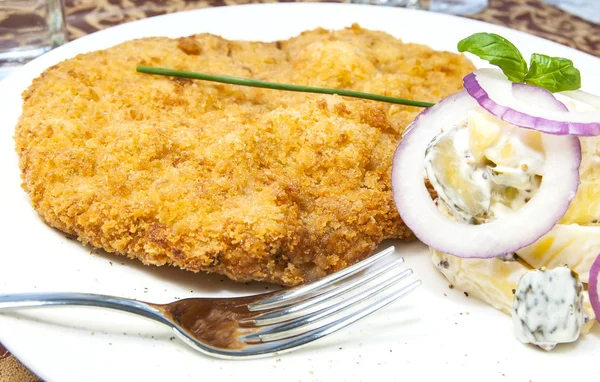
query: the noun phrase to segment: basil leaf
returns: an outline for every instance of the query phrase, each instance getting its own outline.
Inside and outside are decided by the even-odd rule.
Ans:
[[[525,78],[525,82],[529,84],[544,88],[552,92],[556,92],[572,90],[578,90],[581,86],[581,78],[579,70],[574,67],[572,61],[564,58],[556,57],[552,57],[540,54],[532,54],[530,64],[530,68]]]
[[[527,72],[527,63],[517,48],[512,43],[500,36],[492,33],[476,33],[462,40],[458,44],[458,49],[461,53],[467,51],[499,67],[511,82],[522,82]]]

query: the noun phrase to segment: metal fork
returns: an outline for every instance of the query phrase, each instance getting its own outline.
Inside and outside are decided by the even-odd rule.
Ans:
[[[0,295],[0,312],[22,308],[64,305],[78,305],[108,308],[129,312],[155,320],[168,326],[186,343],[196,350],[214,357],[227,359],[256,358],[287,352],[333,333],[363,318],[405,295],[421,284],[420,279],[409,283],[399,282],[412,274],[412,270],[399,267],[403,262],[401,258],[373,268],[374,264],[394,251],[394,246],[347,268],[306,285],[258,295],[236,298],[190,298],[163,305],[104,295],[69,293],[33,293]]]

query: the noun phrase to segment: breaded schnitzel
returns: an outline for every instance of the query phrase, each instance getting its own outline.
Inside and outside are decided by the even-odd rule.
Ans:
[[[412,238],[395,209],[390,186],[391,157],[405,127],[421,109],[339,97],[251,88],[147,75],[135,72],[136,64],[299,84],[342,88],[435,102],[462,88],[462,77],[474,68],[463,56],[402,42],[385,33],[365,30],[356,25],[340,31],[312,30],[286,41],[269,43],[230,41],[207,33],[179,39],[149,38],[127,42],[106,50],[80,55],[46,70],[24,94],[23,112],[15,136],[24,186],[36,210],[49,225],[76,236],[83,243],[141,260],[145,264],[178,266],[186,270],[216,272],[238,281],[258,280],[293,286],[320,277],[366,258],[384,238]]]

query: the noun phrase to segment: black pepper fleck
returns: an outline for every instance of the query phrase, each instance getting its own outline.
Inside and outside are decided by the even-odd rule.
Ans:
[[[469,294],[466,292],[464,292],[464,295],[467,297],[469,297]]]

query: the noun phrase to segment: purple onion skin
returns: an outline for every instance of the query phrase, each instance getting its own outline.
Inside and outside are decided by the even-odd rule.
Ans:
[[[475,73],[469,73],[463,80],[463,85],[468,94],[477,101],[480,106],[495,116],[508,123],[524,128],[531,129],[550,134],[559,135],[590,136],[595,136],[600,135],[600,122],[586,123],[550,120],[545,118],[532,116],[524,113],[498,104],[490,98],[487,92],[482,88],[477,80]]]
[[[533,243],[553,228],[558,220],[563,216],[576,193],[576,186],[563,201],[565,203],[563,212],[554,220],[542,223],[543,227],[540,227],[539,235],[525,238],[518,241],[508,240],[499,248],[483,251],[471,248],[466,250],[451,248],[440,242],[435,232],[420,229],[419,217],[404,214],[410,207],[409,199],[404,198],[402,190],[404,184],[402,174],[398,173],[401,154],[406,146],[410,144],[413,137],[420,128],[425,128],[424,124],[429,123],[428,118],[434,118],[431,113],[438,113],[441,108],[452,110],[454,102],[459,100],[463,97],[472,98],[466,91],[461,91],[441,101],[433,107],[422,112],[409,127],[394,153],[391,180],[395,203],[401,217],[419,240],[429,246],[441,252],[464,258],[488,258],[501,256],[515,251]],[[574,163],[578,164],[573,169],[579,168],[581,157],[580,141],[575,137],[567,137],[572,145]],[[579,171],[574,170],[574,183],[579,184]],[[473,99],[474,108],[478,103]],[[414,166],[419,162],[415,159]]]
[[[590,275],[588,289],[590,299],[592,307],[596,316],[596,320],[600,323],[600,297],[598,293],[598,279],[600,275],[600,254],[594,262],[591,267],[590,271]]]

